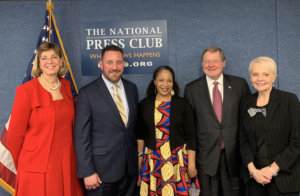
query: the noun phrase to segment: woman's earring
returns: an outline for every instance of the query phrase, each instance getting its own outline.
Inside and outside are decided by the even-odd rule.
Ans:
[[[172,88],[171,92],[172,97],[175,93],[173,89]]]

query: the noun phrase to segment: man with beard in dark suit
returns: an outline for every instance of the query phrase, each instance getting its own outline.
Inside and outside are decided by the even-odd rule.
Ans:
[[[122,78],[125,62],[123,59],[123,51],[119,46],[110,45],[102,49],[102,55],[99,64],[103,74],[94,81],[80,89],[76,105],[76,113],[74,139],[77,158],[77,174],[79,178],[83,178],[85,187],[87,191],[87,196],[104,196],[108,195],[125,196],[132,196],[136,187],[138,167],[137,166],[137,143],[135,133],[137,117],[138,97],[136,85],[129,81]]]

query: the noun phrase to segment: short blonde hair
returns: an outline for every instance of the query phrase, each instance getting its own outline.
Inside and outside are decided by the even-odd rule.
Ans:
[[[265,56],[260,56],[262,57],[258,57],[252,60],[250,63],[248,73],[249,71],[249,75],[251,75],[253,65],[255,64],[259,64],[270,69],[271,69],[272,73],[276,76],[277,76],[277,67],[276,63],[272,58]]]
[[[37,51],[34,61],[33,67],[31,73],[31,75],[35,78],[40,76],[42,72],[42,71],[40,68],[40,59],[41,55],[43,52],[53,50],[62,60],[62,65],[57,74],[60,77],[62,77],[67,73],[68,69],[66,62],[64,58],[61,50],[57,44],[51,43],[46,42],[46,43],[41,44]]]

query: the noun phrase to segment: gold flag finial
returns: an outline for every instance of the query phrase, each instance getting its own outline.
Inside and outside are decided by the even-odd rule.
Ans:
[[[52,0],[48,0],[47,3],[47,10],[49,11],[53,9],[54,7],[54,3],[53,5]]]

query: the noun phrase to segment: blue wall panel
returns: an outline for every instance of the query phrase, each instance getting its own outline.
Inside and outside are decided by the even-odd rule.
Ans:
[[[149,1],[141,0],[84,0],[63,0],[59,1],[54,0],[55,7],[54,12],[59,30],[78,86],[80,87],[95,79],[96,76],[81,76],[80,41],[80,27],[84,22],[99,21],[156,20],[167,20],[168,30],[169,61],[176,73],[177,80],[181,88],[182,96],[185,84],[197,78],[203,74],[201,67],[201,52],[208,46],[218,46],[223,49],[227,58],[226,73],[244,77],[250,82],[248,75],[248,64],[254,58],[260,56],[270,56],[278,62],[278,70],[279,76],[276,82],[276,87],[295,93],[300,97],[300,45],[299,41],[300,35],[300,0],[294,0],[187,0],[153,0]],[[37,39],[44,20],[44,15],[46,8],[45,1],[0,1],[0,69],[0,131],[8,118],[13,102],[16,87],[20,84],[36,44]],[[145,96],[145,90],[152,77],[152,74],[136,75],[125,75],[124,77],[136,83],[138,87],[140,100]],[[0,190],[0,196],[8,195]]]
[[[291,1],[278,1],[277,13],[278,15],[278,27],[277,31],[278,35],[278,63],[279,67],[278,72],[279,77],[278,78],[280,88],[297,94],[300,100],[300,21],[300,1],[293,0]]]
[[[177,3],[177,22],[176,26],[178,51],[177,53],[178,65],[186,67],[188,71],[182,75],[183,81],[188,81],[196,78],[203,74],[201,66],[201,54],[204,49],[210,46],[218,46],[223,49],[227,58],[226,67],[224,71],[231,74],[249,78],[247,70],[250,60],[258,56],[265,55],[270,56],[276,59],[277,44],[276,37],[276,17],[275,2],[273,1],[259,1],[220,1],[216,0],[208,1],[199,1],[195,0],[190,2],[182,1]]]

